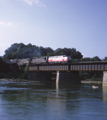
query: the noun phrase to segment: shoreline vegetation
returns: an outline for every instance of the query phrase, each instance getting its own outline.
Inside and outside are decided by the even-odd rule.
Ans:
[[[28,80],[24,79],[8,79],[2,78],[4,79],[0,79],[0,81],[6,81],[19,82],[28,82]]]
[[[24,79],[7,79],[3,78],[5,79],[0,79],[0,81],[6,81],[19,82],[41,82],[39,81],[32,81]],[[102,84],[102,81],[98,81],[88,80],[81,80],[81,84]]]

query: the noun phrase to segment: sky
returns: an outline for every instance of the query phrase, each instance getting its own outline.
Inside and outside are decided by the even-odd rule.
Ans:
[[[54,51],[58,48],[76,48],[76,50],[82,53],[83,57],[92,57],[90,58],[97,56],[102,59],[106,57],[107,57],[107,0],[0,0],[0,56],[3,56],[5,54],[5,50],[9,48],[12,44],[17,43],[23,43],[26,45],[30,43],[33,45],[45,47],[51,47]]]

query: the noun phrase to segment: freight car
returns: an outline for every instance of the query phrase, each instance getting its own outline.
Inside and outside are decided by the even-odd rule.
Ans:
[[[46,56],[42,57],[33,57],[30,64],[32,65],[39,64],[46,64],[48,61],[48,57]]]
[[[59,55],[61,56],[51,56],[47,57],[49,56],[39,57],[33,57],[30,64],[32,65],[39,64],[49,64],[62,63],[70,63],[71,61],[71,57],[69,56],[63,55]]]

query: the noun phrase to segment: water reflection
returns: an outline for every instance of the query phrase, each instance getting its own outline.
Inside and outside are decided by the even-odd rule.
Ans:
[[[97,117],[97,120],[106,120],[107,116],[106,112],[107,110],[107,105],[102,101],[106,99],[107,102],[107,89],[102,89],[100,86],[99,89],[92,89],[92,85],[85,85],[73,86],[69,85],[64,86],[64,85],[58,87],[54,85],[56,84],[54,83],[40,83],[20,82],[15,82],[17,83],[11,82],[4,82],[0,83],[0,119],[3,120],[14,120],[12,119],[19,120],[29,120],[27,119],[36,120],[67,120],[71,119],[82,120],[90,119],[93,120]],[[103,94],[103,98],[102,100],[102,96]]]
[[[103,86],[102,88],[103,90],[103,100],[107,102],[107,86]]]

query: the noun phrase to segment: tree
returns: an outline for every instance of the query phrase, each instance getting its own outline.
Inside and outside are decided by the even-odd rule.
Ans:
[[[63,55],[62,50],[63,49],[59,48],[55,50],[53,54],[53,55],[57,56],[55,55]]]
[[[92,58],[91,57],[91,61],[101,61],[101,60],[98,56],[96,56]]]
[[[19,43],[15,43],[13,44],[7,49],[6,49],[4,57],[5,61],[7,59],[18,59],[27,58],[38,57],[42,56],[53,55],[53,51],[54,52],[52,48],[48,47],[47,48],[39,47],[35,45],[30,44],[26,45],[22,44],[24,43],[21,43],[17,44]]]
[[[103,61],[107,61],[107,57],[105,57]]]
[[[64,55],[71,56],[73,62],[74,60],[75,62],[79,60],[83,57],[81,53],[74,48],[70,49],[72,48],[59,48],[54,51],[53,49],[49,47],[45,48],[40,46],[41,47],[39,47],[35,45],[30,44],[26,45],[22,43],[16,43],[12,44],[8,49],[6,49],[4,57],[5,61],[7,59],[16,59],[29,58],[36,57],[45,56],[49,56],[56,55],[54,56],[59,55]]]
[[[80,59],[84,56],[78,51],[77,52],[75,48],[70,49],[72,48],[62,48],[64,49],[59,48],[55,50],[53,54],[54,55],[66,55],[71,56],[72,59]]]
[[[82,57],[80,61],[91,61],[91,58],[87,57],[83,58]]]
[[[8,49],[6,49],[4,57],[4,59],[13,59],[18,58],[18,51],[25,46],[23,43],[18,43],[20,44],[17,43],[12,44]]]
[[[5,75],[8,71],[9,73],[9,66],[6,62],[5,63],[1,57],[0,58],[0,78],[4,77],[4,73]]]
[[[27,79],[28,77],[29,66],[27,64],[22,74],[21,75],[22,80],[23,79]]]

